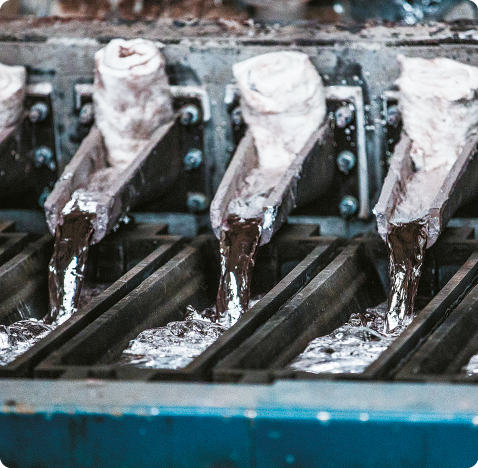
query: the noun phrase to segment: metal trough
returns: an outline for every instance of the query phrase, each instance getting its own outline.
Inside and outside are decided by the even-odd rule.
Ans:
[[[125,170],[121,172],[100,193],[94,194],[97,201],[96,216],[93,221],[94,229],[91,243],[95,244],[105,237],[115,226],[121,217],[125,215],[133,206],[150,201],[167,191],[175,181],[182,168],[181,149],[179,134],[179,122],[176,120],[159,128],[153,135],[148,144]],[[47,221],[50,231],[54,233],[64,207],[78,188],[86,188],[94,173],[107,167],[106,156],[103,139],[98,129],[93,127],[72,160],[66,167],[62,175],[45,204],[45,209]]]
[[[469,136],[463,149],[447,176],[428,210],[428,233],[427,248],[431,247],[436,241],[457,209],[476,196],[478,184],[478,160],[475,156],[478,144],[478,132]],[[405,181],[413,172],[413,163],[410,156],[411,140],[403,131],[401,139],[395,148],[391,164],[381,192],[380,198],[374,210],[376,214],[378,230],[384,240],[389,232],[389,220],[400,198],[400,194],[403,190]]]
[[[412,323],[375,362],[369,365],[362,374],[332,373],[313,374],[292,369],[288,366],[308,345],[315,337],[327,335],[346,322],[352,313],[364,312],[366,308],[374,306],[385,300],[387,287],[387,254],[384,244],[375,236],[366,236],[343,246],[340,254],[311,280],[307,286],[279,309],[264,325],[214,368],[215,381],[252,382],[268,382],[278,379],[352,379],[367,380],[390,379],[396,369],[415,347],[446,315],[447,311],[467,289],[478,273],[478,257],[472,255],[478,246],[475,241],[468,241],[456,236],[464,233],[450,230],[448,236],[433,247],[427,254],[419,290],[422,302],[428,303]]]
[[[0,377],[22,377],[31,376],[34,367],[51,352],[73,336],[135,288],[156,269],[168,261],[179,250],[179,238],[162,234],[166,227],[162,225],[138,225],[132,232],[127,228],[112,235],[99,245],[92,248],[87,265],[85,286],[95,287],[102,291],[95,297],[86,299],[86,303],[68,320],[13,361],[0,367]],[[25,248],[17,255],[0,267],[0,324],[8,325],[16,321],[28,318],[43,318],[48,311],[48,287],[47,282],[48,264],[54,242],[50,235],[45,235]]]
[[[291,228],[279,233],[272,243],[260,249],[257,256],[255,274],[252,284],[252,295],[268,293],[203,353],[182,369],[143,369],[128,365],[122,365],[118,362],[123,350],[140,332],[150,328],[165,326],[170,322],[184,319],[189,304],[199,309],[212,305],[216,296],[219,272],[218,244],[212,236],[199,237],[127,295],[67,343],[42,362],[36,369],[36,376],[75,379],[87,377],[150,380],[210,380],[212,367],[249,336],[282,306],[286,301],[309,281],[310,277],[326,266],[336,252],[337,242],[332,239],[297,235],[297,229]]]
[[[332,121],[330,117],[311,137],[284,174],[279,182],[269,195],[263,205],[263,227],[260,245],[268,243],[290,214],[298,206],[307,203],[326,193],[332,183],[335,170],[335,153]],[[258,158],[252,134],[247,132],[238,147],[216,193],[210,209],[212,226],[215,233],[219,239],[223,221],[226,216],[229,203],[238,196],[241,185],[251,170],[258,167]]]

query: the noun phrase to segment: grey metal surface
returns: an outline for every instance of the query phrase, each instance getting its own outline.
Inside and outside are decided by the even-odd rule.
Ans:
[[[58,157],[61,171],[76,151],[77,145],[70,140],[70,135],[75,131],[78,119],[75,103],[74,88],[77,83],[91,82],[93,77],[94,53],[112,37],[143,37],[163,42],[165,46],[162,50],[166,57],[172,84],[203,86],[211,98],[211,119],[205,126],[205,167],[213,190],[217,189],[228,162],[228,149],[231,144],[229,115],[223,103],[227,84],[232,82],[232,64],[258,54],[280,50],[299,50],[308,53],[327,85],[360,85],[364,91],[366,144],[371,204],[376,201],[383,176],[382,94],[392,86],[399,73],[399,65],[395,57],[400,53],[428,58],[445,56],[478,66],[476,47],[478,37],[473,27],[462,27],[439,24],[410,27],[402,26],[391,28],[381,26],[351,29],[309,23],[272,27],[248,23],[200,22],[190,25],[163,20],[154,23],[116,24],[104,22],[59,21],[26,19],[1,23],[0,62],[8,64],[22,64],[30,67],[29,82],[49,81],[53,84],[56,128],[59,139]]]
[[[24,381],[3,379],[0,383],[1,404],[0,414],[30,414],[35,412],[50,413],[74,407],[76,411],[115,415],[130,413],[140,415],[153,415],[160,411],[177,411],[181,408],[194,412],[200,406],[205,412],[226,414],[229,410],[243,414],[248,410],[281,408],[312,411],[351,411],[358,418],[361,412],[377,412],[376,418],[408,418],[420,412],[423,420],[444,417],[451,418],[456,414],[478,426],[478,394],[472,386],[433,384],[426,385],[390,383],[306,382],[279,381],[271,385],[243,385],[179,383],[116,382],[96,380],[88,381]],[[454,395],[453,400],[446,399],[451,391]]]

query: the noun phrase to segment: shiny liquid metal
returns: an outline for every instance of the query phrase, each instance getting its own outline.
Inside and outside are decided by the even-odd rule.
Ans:
[[[390,287],[388,302],[366,310],[365,314],[352,314],[348,322],[328,335],[317,338],[310,343],[304,352],[295,359],[290,367],[296,370],[314,373],[361,373],[374,361],[379,357],[413,320],[415,300],[422,268],[427,239],[425,223],[418,221],[393,225],[387,239],[387,244],[389,255],[389,265]]]
[[[467,365],[462,368],[461,372],[468,375],[468,376],[477,375],[478,373],[478,354],[472,356]]]
[[[226,313],[221,318],[214,307],[200,312],[189,306],[187,315],[184,321],[171,322],[166,326],[147,330],[143,332],[135,339],[130,342],[128,347],[124,350],[120,361],[121,365],[133,365],[140,368],[161,369],[176,369],[186,367],[192,360],[203,352],[211,345],[233,324]],[[259,299],[250,301],[249,308],[256,304]]]
[[[11,362],[26,351],[49,333],[56,328],[55,325],[47,325],[41,320],[33,318],[19,321],[7,326],[0,324],[0,365],[5,365]]]
[[[348,322],[328,335],[317,338],[310,342],[306,350],[291,363],[290,367],[295,370],[318,374],[325,373],[351,373],[356,374],[361,373],[387,349],[390,345],[401,333],[406,328],[406,324],[399,325],[390,333],[384,332],[388,309],[388,303],[382,303],[376,307],[368,309],[364,314],[352,314]]]
[[[84,276],[90,241],[93,231],[92,215],[79,210],[75,210],[64,216],[56,228],[55,243],[53,254],[49,266],[49,277],[50,311],[44,319],[47,324],[60,324],[67,320],[77,310]]]
[[[92,215],[76,210],[64,216],[56,229],[55,244],[53,254],[49,266],[49,277],[50,311],[42,320],[31,318],[19,321],[7,326],[0,326],[0,365],[5,365],[12,361],[25,352],[71,316],[77,310],[80,300],[90,240],[93,232]],[[83,303],[87,302],[101,291],[97,288],[98,292],[91,290],[89,296]]]
[[[187,308],[189,313],[184,321],[171,322],[167,326],[144,331],[124,349],[120,363],[126,365],[134,365],[142,368],[165,369],[183,368],[204,351],[223,333],[236,322],[243,313],[247,311],[250,305],[250,286],[255,257],[261,234],[261,218],[243,219],[231,214],[224,223],[220,241],[221,271],[216,307],[200,312],[191,307]]]
[[[221,272],[216,304],[217,313],[229,318],[229,326],[236,322],[240,315],[248,310],[251,279],[255,261],[255,256],[260,239],[262,218],[241,219],[236,215],[229,215],[223,223],[220,242]]]
[[[389,274],[390,278],[389,303],[389,309],[384,326],[384,333],[391,333],[398,327],[409,324],[413,318],[415,299],[422,268],[427,240],[427,231],[425,222],[415,221],[402,224],[391,225],[391,230],[387,237],[387,244],[389,256]]]
[[[21,320],[9,325],[0,325],[0,365],[5,365],[13,361],[46,336],[58,326],[58,323],[48,324],[43,320],[39,320],[34,318]],[[82,289],[79,304],[80,308],[86,305],[95,297],[110,286],[109,282],[104,284],[98,284],[94,286],[85,285]]]

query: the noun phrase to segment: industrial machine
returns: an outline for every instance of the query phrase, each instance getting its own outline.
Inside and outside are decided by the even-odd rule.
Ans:
[[[378,236],[371,210],[378,198],[401,127],[395,81],[399,73],[398,53],[426,58],[447,57],[478,67],[476,25],[442,23],[414,26],[377,26],[350,28],[303,22],[274,26],[251,22],[107,22],[44,19],[1,22],[0,63],[27,66],[28,84],[25,117],[21,126],[0,141],[0,255],[0,326],[25,318],[41,318],[47,311],[47,267],[52,247],[42,208],[59,175],[81,145],[90,142],[89,156],[98,143],[91,100],[95,52],[113,37],[150,39],[162,43],[177,119],[159,146],[152,144],[145,156],[166,154],[174,170],[162,181],[161,164],[142,165],[132,178],[118,181],[118,199],[130,203],[131,187],[141,193],[141,170],[149,171],[145,179],[148,192],[154,179],[169,186],[155,199],[136,197],[128,220],[90,250],[85,284],[95,292],[72,317],[10,363],[0,366],[0,460],[6,467],[293,467],[473,467],[478,461],[478,415],[477,376],[464,374],[461,367],[478,351],[478,323],[476,319],[478,247],[474,229],[478,215],[475,200],[460,208],[434,246],[427,252],[419,292],[422,309],[410,327],[361,374],[312,374],[294,370],[288,365],[313,338],[330,333],[352,314],[384,301],[388,287],[386,246]],[[240,94],[232,80],[232,64],[261,53],[293,49],[307,53],[326,84],[331,163],[323,171],[314,164],[314,144],[303,157],[299,180],[318,179],[324,188],[294,212],[289,205],[270,243],[259,248],[251,290],[263,298],[204,352],[182,369],[146,369],[120,365],[117,357],[139,332],[183,318],[188,305],[207,307],[215,301],[219,269],[218,244],[209,225],[208,208],[238,145],[247,145],[246,129],[239,108]],[[279,187],[285,198],[301,196],[300,183]],[[461,184],[453,193],[454,202],[468,186]]]

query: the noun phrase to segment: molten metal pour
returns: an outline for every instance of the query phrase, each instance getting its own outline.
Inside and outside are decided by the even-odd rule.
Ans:
[[[90,241],[93,231],[92,215],[77,209],[64,216],[62,222],[57,225],[54,250],[49,266],[49,279],[50,311],[44,319],[45,323],[49,324],[53,323],[60,324],[67,320],[72,314],[76,312],[83,283]]]
[[[389,273],[390,277],[389,306],[389,312],[386,317],[385,332],[389,333],[407,321],[413,319],[414,304],[421,272],[427,238],[426,224],[418,221],[410,223],[392,226],[387,238],[387,244],[389,255]]]
[[[217,309],[220,314],[230,313],[232,321],[247,310],[250,293],[249,289],[256,248],[267,243],[297,205],[315,199],[327,190],[333,178],[334,167],[329,164],[332,159],[327,157],[332,153],[333,136],[329,120],[325,121],[326,109],[325,95],[322,80],[306,54],[294,52],[278,52],[259,56],[234,65],[233,70],[241,91],[241,109],[249,129],[240,143],[211,205],[210,215],[213,229],[221,244],[221,277],[217,300]],[[307,179],[304,173],[309,177],[307,183],[300,185],[301,180]]]
[[[261,219],[257,218],[241,220],[237,215],[231,215],[225,220],[220,241],[221,269],[221,278],[217,298],[217,312],[222,315],[228,314],[230,323],[235,322],[243,312],[247,312],[249,304],[251,279],[255,261],[255,257],[261,234]]]
[[[134,204],[141,201],[145,202],[160,195],[176,177],[179,171],[177,144],[171,144],[177,139],[171,96],[165,71],[165,62],[154,42],[139,39],[128,41],[116,39],[95,54],[96,63],[94,95],[96,124],[85,139],[44,205],[49,227],[56,237],[54,253],[50,265],[49,281],[51,310],[46,319],[48,323],[65,321],[77,310],[83,280],[89,245],[98,242],[109,233]],[[158,185],[159,173],[163,183]],[[162,155],[158,159],[155,151]]]
[[[389,248],[391,288],[389,298],[389,311],[386,322],[386,333],[391,331],[413,317],[413,308],[425,249],[433,245],[457,208],[468,201],[476,194],[478,167],[473,157],[478,144],[478,102],[475,97],[478,89],[478,68],[447,59],[426,60],[419,58],[400,57],[402,73],[398,82],[400,89],[400,100],[404,129],[401,140],[395,149],[390,168],[379,199],[374,211],[377,217],[378,230]]]

